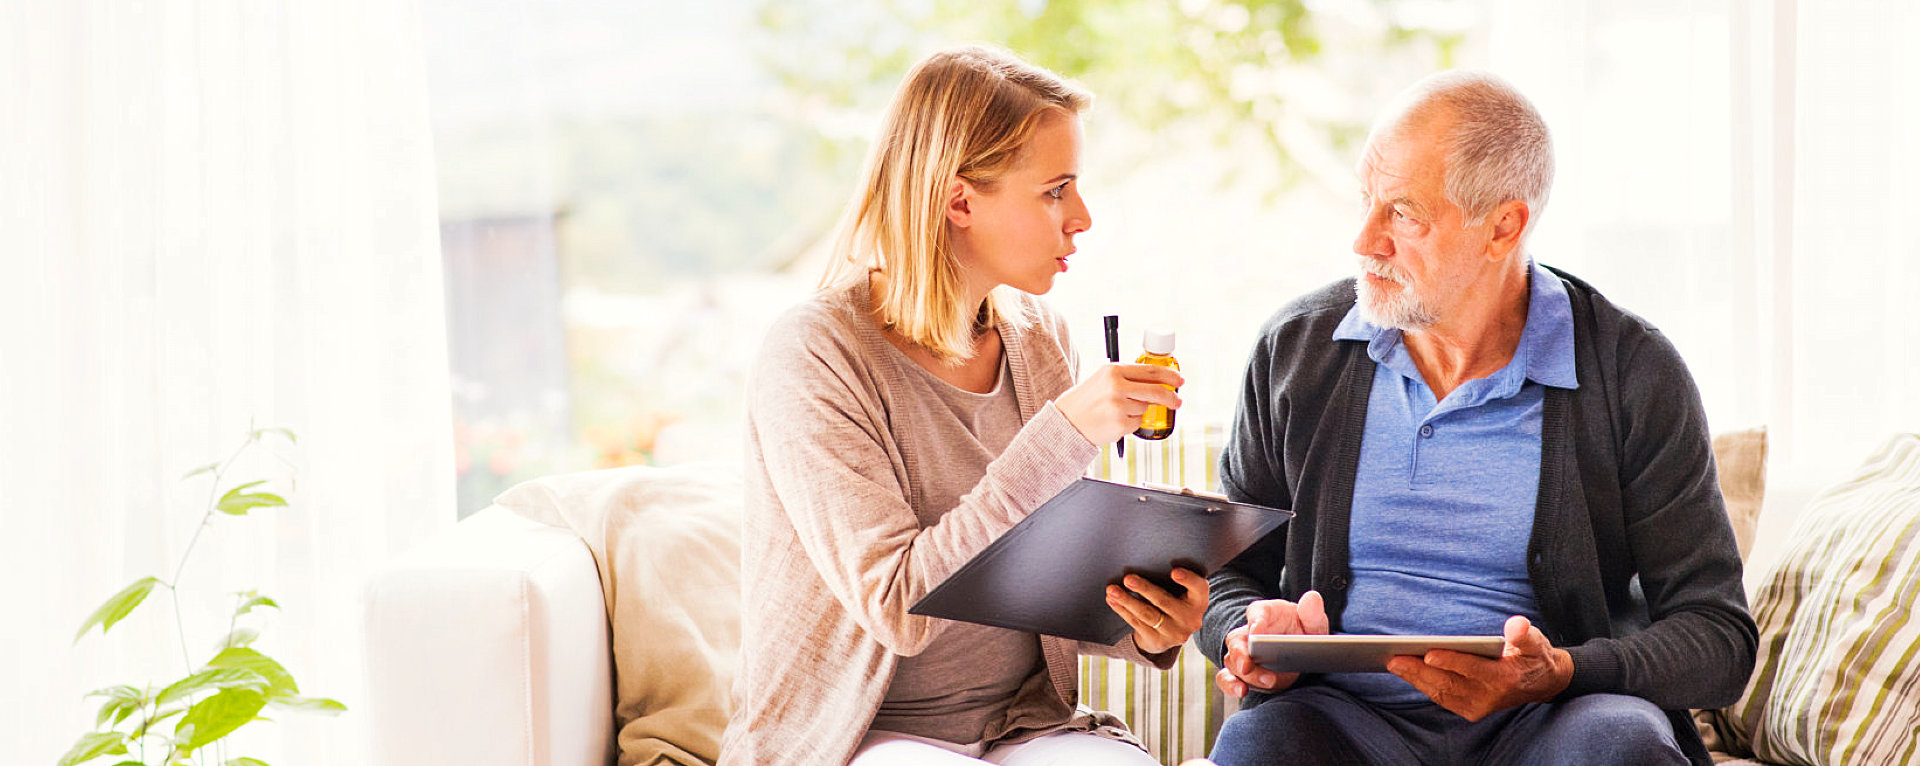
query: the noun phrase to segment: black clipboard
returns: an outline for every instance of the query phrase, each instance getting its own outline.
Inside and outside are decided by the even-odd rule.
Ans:
[[[1207,576],[1293,516],[1290,511],[1229,501],[1222,496],[1135,486],[1083,478],[1063,490],[967,562],[913,606],[910,613],[1113,645],[1132,631],[1105,603],[1105,586],[1120,583],[1125,574],[1137,574],[1177,594],[1185,591],[1170,579],[1172,569],[1179,566]]]

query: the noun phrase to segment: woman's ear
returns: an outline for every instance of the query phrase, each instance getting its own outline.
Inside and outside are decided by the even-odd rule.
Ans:
[[[951,180],[946,193],[945,215],[950,224],[965,229],[971,225],[971,203],[976,191],[970,182],[956,176]]]

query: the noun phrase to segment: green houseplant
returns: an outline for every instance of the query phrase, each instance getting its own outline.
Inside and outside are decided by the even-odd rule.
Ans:
[[[255,611],[279,606],[272,599],[255,591],[237,592],[225,635],[211,657],[196,666],[191,657],[180,605],[181,576],[202,535],[220,516],[242,516],[287,505],[284,496],[258,489],[266,479],[234,484],[221,491],[236,460],[270,436],[282,436],[292,445],[296,435],[284,428],[250,429],[247,440],[226,459],[197,468],[181,478],[185,481],[211,474],[207,508],[170,578],[142,577],[109,598],[93,612],[75,635],[76,644],[97,625],[103,634],[142,605],[155,590],[165,590],[172,601],[174,625],[187,674],[169,684],[113,685],[87,693],[90,698],[103,698],[93,730],[83,734],[59,762],[59,766],[94,763],[117,757],[112,766],[176,766],[182,764],[221,764],[225,766],[266,766],[262,761],[245,757],[223,759],[223,739],[247,724],[267,719],[261,714],[269,708],[336,715],[347,708],[328,698],[302,696],[293,676],[279,662],[252,647],[259,634]]]

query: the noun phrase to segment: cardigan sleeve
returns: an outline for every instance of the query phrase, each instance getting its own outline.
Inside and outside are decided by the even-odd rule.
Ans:
[[[1566,648],[1574,659],[1575,675],[1566,695],[1611,691],[1643,697],[1666,709],[1711,708],[1734,703],[1742,692],[1756,660],[1757,630],[1746,606],[1740,559],[1718,486],[1703,404],[1683,361],[1665,337],[1649,327],[1628,333],[1619,350],[1619,473],[1621,509],[1632,568],[1646,600],[1649,627],[1615,638],[1601,638]]]
[[[1275,393],[1274,346],[1276,326],[1270,324],[1250,355],[1228,440],[1220,459],[1219,474],[1224,493],[1233,500],[1291,509],[1291,492],[1280,456],[1285,426],[1285,412]],[[1283,524],[1210,576],[1209,605],[1196,643],[1204,654],[1217,665],[1224,665],[1225,637],[1246,622],[1246,609],[1252,602],[1275,597],[1284,560],[1289,525]]]
[[[1070,642],[1077,654],[1107,657],[1124,660],[1165,670],[1170,668],[1175,664],[1184,645],[1174,647],[1159,654],[1149,655],[1142,652],[1134,642],[1133,635],[1130,633],[1117,644],[1111,646],[1089,642]]]
[[[1023,427],[977,483],[938,523],[922,529],[910,505],[890,427],[888,410],[857,340],[822,311],[787,316],[769,335],[748,385],[748,422],[780,514],[793,529],[804,552],[830,592],[876,640],[894,654],[916,655],[930,643],[940,621],[907,613],[911,606],[972,556],[1081,474],[1097,451],[1049,401]]]

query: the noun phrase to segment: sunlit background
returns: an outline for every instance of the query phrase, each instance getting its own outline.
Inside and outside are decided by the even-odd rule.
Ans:
[[[1910,354],[1875,362],[1852,357],[1907,325],[1894,285],[1913,285],[1911,237],[1841,255],[1839,242],[1794,226],[1794,220],[1847,220],[1869,231],[1890,221],[1904,187],[1883,174],[1913,106],[1882,101],[1857,73],[1913,68],[1899,53],[1847,42],[1882,29],[1893,5],[1820,3],[1800,14],[1781,52],[1774,7],[1732,2],[1012,2],[763,2],[680,9],[591,1],[473,5],[426,0],[427,46],[453,354],[460,507],[469,512],[515,481],[562,469],[738,456],[741,377],[771,315],[805,296],[821,269],[821,249],[894,83],[919,54],[956,41],[992,40],[1093,88],[1084,188],[1097,223],[1051,298],[1073,321],[1083,358],[1099,359],[1098,316],[1120,313],[1129,349],[1149,323],[1178,330],[1192,423],[1223,420],[1258,322],[1288,298],[1353,270],[1354,190],[1350,168],[1371,117],[1389,96],[1426,72],[1453,66],[1492,68],[1534,96],[1557,133],[1560,179],[1533,246],[1541,261],[1570,269],[1669,332],[1694,367],[1716,427],[1770,424],[1782,459],[1816,474],[1854,461],[1880,424],[1809,415],[1915,372]],[[1838,315],[1849,295],[1880,314]],[[1796,142],[1771,116],[1818,132]],[[1886,403],[1911,416],[1913,407],[1881,388]],[[1884,220],[1859,208],[1887,204]]]
[[[1393,91],[1434,68],[1485,59],[1487,8],[1468,3],[962,2],[762,2],[679,8],[584,0],[542,4],[427,2],[425,7],[443,252],[446,258],[461,510],[474,511],[511,483],[557,470],[739,457],[742,377],[771,317],[806,296],[824,267],[824,248],[891,91],[912,61],[943,44],[995,41],[1094,90],[1082,185],[1096,222],[1051,298],[1073,321],[1083,358],[1100,359],[1099,315],[1119,313],[1130,356],[1150,323],[1174,327],[1188,374],[1189,424],[1225,417],[1243,353],[1261,319],[1288,297],[1346,272],[1352,157],[1373,109]]]
[[[526,478],[587,468],[740,459],[743,376],[771,318],[814,289],[828,238],[892,88],[919,55],[954,42],[991,41],[1080,82],[1097,95],[1086,124],[1083,189],[1096,222],[1049,299],[1070,320],[1084,365],[1102,358],[1099,316],[1119,313],[1128,356],[1148,325],[1174,328],[1187,384],[1183,429],[1225,421],[1259,323],[1290,298],[1353,271],[1358,199],[1351,169],[1370,119],[1395,91],[1437,68],[1491,68],[1533,97],[1555,133],[1560,173],[1531,248],[1665,330],[1691,365],[1715,430],[1767,425],[1774,483],[1826,483],[1894,431],[1920,429],[1920,327],[1910,300],[1920,282],[1920,186],[1920,54],[1906,41],[1920,10],[1892,0],[1112,0],[719,0],[697,3],[561,0],[246,2],[0,1],[0,223],[10,238],[0,312],[0,482],[10,614],[0,647],[9,664],[0,732],[21,762],[52,763],[94,719],[85,694],[178,654],[71,635],[95,604],[135,577],[170,568],[192,535],[207,488],[175,479],[228,451],[251,423],[292,427],[302,439],[251,469],[293,497],[286,513],[228,523],[196,577],[274,593],[286,609],[262,638],[315,692],[360,701],[359,585],[378,564]],[[288,719],[242,736],[246,753],[278,765],[360,763],[369,721],[351,711],[338,719]],[[186,606],[189,620],[217,621],[218,606]],[[160,627],[136,617],[116,634]]]

